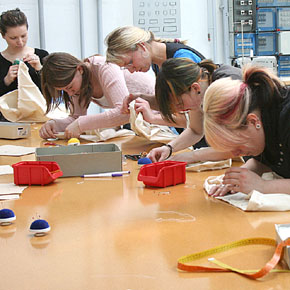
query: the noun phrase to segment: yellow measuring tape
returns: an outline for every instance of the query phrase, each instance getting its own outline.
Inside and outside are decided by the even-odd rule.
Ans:
[[[260,278],[264,276],[270,272],[285,272],[290,273],[290,270],[279,270],[273,269],[277,264],[281,258],[283,252],[283,248],[290,245],[290,238],[285,241],[283,241],[277,245],[275,239],[265,238],[248,238],[219,246],[208,250],[199,252],[179,258],[177,268],[184,271],[189,272],[234,272],[245,276],[252,279],[256,279]],[[273,257],[267,262],[265,266],[259,270],[241,270],[230,266],[213,258],[209,259],[209,261],[219,266],[219,268],[201,266],[191,265],[187,264],[187,263],[198,260],[205,257],[211,256],[215,254],[227,251],[234,248],[247,245],[267,245],[276,247]]]

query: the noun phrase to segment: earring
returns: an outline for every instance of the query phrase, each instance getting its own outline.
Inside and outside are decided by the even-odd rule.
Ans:
[[[202,92],[198,91],[197,94],[200,94]]]
[[[256,129],[260,129],[261,128],[261,124],[257,123],[259,124],[256,124]]]

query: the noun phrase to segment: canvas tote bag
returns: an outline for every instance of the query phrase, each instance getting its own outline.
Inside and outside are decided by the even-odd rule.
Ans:
[[[46,102],[42,94],[39,89],[32,80],[29,74],[28,69],[25,63],[21,61],[19,65],[18,76],[18,89],[10,92],[0,97],[0,110],[4,117],[8,120],[12,122],[44,122],[49,119],[45,116],[46,108]]]

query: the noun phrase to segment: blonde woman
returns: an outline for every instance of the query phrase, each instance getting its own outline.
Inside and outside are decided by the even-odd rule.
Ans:
[[[185,44],[185,41],[180,41],[177,39],[162,39],[155,37],[153,32],[144,30],[138,27],[132,26],[124,26],[116,29],[107,36],[105,41],[107,46],[106,60],[116,64],[132,72],[147,72],[151,66],[156,76],[157,75],[162,65],[167,59],[184,57],[198,63],[205,58],[201,53]],[[148,122],[161,125],[175,126],[180,133],[184,130],[179,128],[186,128],[186,119],[183,114],[176,114],[174,117],[175,123],[164,120],[160,114],[151,110],[158,110],[154,95],[132,94],[124,99],[123,112],[128,112],[128,106],[131,101],[136,100],[135,105],[135,109],[137,113],[141,112],[145,120]]]
[[[244,71],[243,81],[226,78],[214,82],[207,90],[203,101],[204,119],[204,130],[207,141],[214,149],[223,152],[231,151],[234,156],[253,156],[241,167],[234,167],[227,170],[223,179],[223,186],[217,186],[209,193],[214,196],[221,196],[231,192],[240,192],[249,193],[254,189],[264,193],[290,193],[290,91],[280,82],[278,78],[262,68],[256,67],[249,67]],[[261,179],[262,172],[272,171],[284,178],[268,181]]]
[[[149,70],[152,64],[153,71],[157,74],[163,62],[167,59],[171,58],[186,57],[191,59],[197,63],[205,58],[201,53],[185,44],[185,41],[180,41],[177,39],[162,39],[155,37],[154,33],[150,31],[146,31],[138,27],[132,26],[124,26],[116,29],[107,36],[105,40],[107,48],[106,58],[108,62],[116,63],[118,65],[127,69],[132,73],[137,71],[140,72],[145,72]]]

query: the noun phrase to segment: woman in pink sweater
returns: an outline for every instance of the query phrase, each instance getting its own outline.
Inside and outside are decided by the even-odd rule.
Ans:
[[[70,115],[64,119],[55,119],[47,121],[41,128],[39,133],[42,138],[56,138],[55,133],[64,131],[66,138],[78,137],[84,131],[101,128],[109,128],[122,125],[129,122],[129,115],[121,113],[123,99],[131,93],[154,94],[155,79],[152,75],[141,73],[136,73],[132,74],[126,70],[122,70],[119,66],[111,63],[106,63],[105,57],[99,56],[92,56],[82,61],[67,53],[53,53],[45,58],[42,70],[41,83],[42,81],[43,94],[47,103],[47,112],[57,107],[63,102],[70,111]],[[104,112],[92,115],[87,115],[87,109],[91,101],[104,108],[109,109]]]

